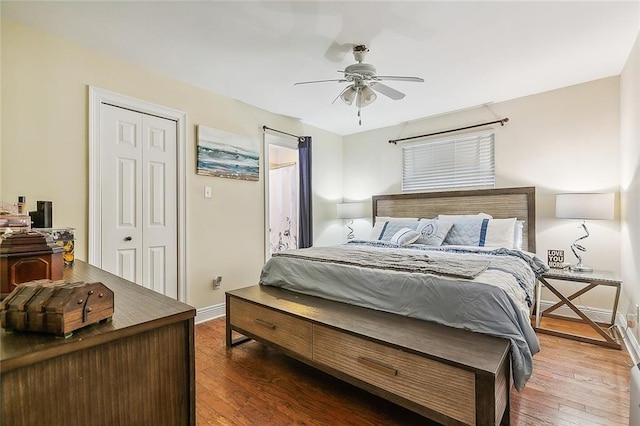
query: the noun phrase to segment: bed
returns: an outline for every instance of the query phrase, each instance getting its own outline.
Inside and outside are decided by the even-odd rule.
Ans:
[[[382,236],[374,241],[356,241],[334,248],[318,248],[289,252],[272,258],[264,267],[259,285],[227,293],[227,346],[232,347],[245,339],[231,340],[233,331],[274,346],[287,354],[444,424],[509,424],[509,393],[512,375],[517,389],[521,389],[531,373],[531,358],[539,349],[528,317],[536,276],[544,271],[545,265],[529,252],[535,252],[535,188],[519,188],[373,196],[374,234]],[[423,238],[444,237],[436,232],[424,233],[426,223],[449,237],[448,243],[464,242],[483,229],[474,249],[458,244],[436,245]],[[516,223],[522,225],[521,239],[516,242],[512,233]],[[402,238],[417,229],[422,239],[409,241]],[[500,227],[511,226],[511,241],[507,243]],[[522,250],[499,246],[521,244]],[[431,221],[420,218],[437,218]]]

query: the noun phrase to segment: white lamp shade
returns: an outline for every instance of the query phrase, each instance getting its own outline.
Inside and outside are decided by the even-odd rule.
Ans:
[[[556,217],[560,218],[589,219],[612,220],[614,216],[614,193],[568,193],[566,194],[558,194],[556,197]]]
[[[375,93],[370,87],[365,85],[359,91],[356,101],[357,107],[364,107],[369,105],[375,101],[377,97]]]
[[[340,95],[340,97],[347,105],[351,105],[356,97],[357,93],[357,90],[353,87],[355,86],[351,85]]]
[[[337,217],[341,219],[349,219],[362,218],[364,215],[364,203],[338,203],[337,206]]]

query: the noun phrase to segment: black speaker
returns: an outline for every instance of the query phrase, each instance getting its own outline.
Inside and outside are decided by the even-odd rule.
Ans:
[[[37,201],[37,208],[38,214],[42,220],[42,228],[53,228],[53,223],[52,216],[53,218],[52,207],[52,201]]]
[[[37,211],[30,211],[29,214],[32,220],[32,228],[52,228],[53,224],[52,217],[53,217],[52,210],[52,201],[37,201]]]
[[[31,219],[31,227],[34,228],[39,228],[42,222],[39,216],[38,211],[29,211],[29,215]]]

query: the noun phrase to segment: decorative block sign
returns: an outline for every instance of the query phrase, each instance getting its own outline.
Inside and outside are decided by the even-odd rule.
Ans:
[[[552,268],[563,268],[564,266],[564,250],[548,250],[548,266]]]

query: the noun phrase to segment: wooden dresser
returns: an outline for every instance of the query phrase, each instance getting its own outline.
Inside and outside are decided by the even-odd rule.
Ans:
[[[226,292],[227,324],[227,346],[232,347],[250,338],[272,346],[288,355],[350,383],[444,424],[492,425],[509,424],[510,352],[508,340],[444,326],[420,320],[331,301],[269,286],[254,286]],[[233,335],[237,332],[247,337]]]
[[[57,425],[195,425],[195,393],[194,308],[144,288],[80,261],[76,260],[74,266],[64,268],[64,279],[68,281],[102,282],[114,292],[115,308],[112,320],[102,324],[95,324],[76,331],[67,339],[45,334],[1,331],[0,338],[1,407],[2,411],[0,424],[5,426],[42,424]]]

